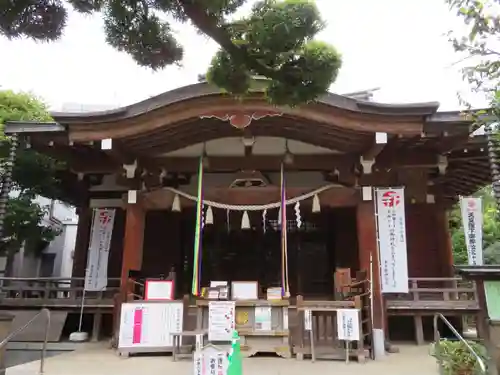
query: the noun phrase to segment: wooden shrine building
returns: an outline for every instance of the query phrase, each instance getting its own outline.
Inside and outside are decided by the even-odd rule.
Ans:
[[[53,113],[54,123],[8,123],[5,132],[19,137],[20,143],[65,162],[67,167],[61,173],[67,199],[77,206],[80,217],[73,269],[74,277],[84,277],[93,208],[117,208],[109,255],[108,278],[120,278],[124,294],[131,269],[149,277],[167,276],[174,269],[176,296],[189,295],[191,288],[196,197],[199,160],[203,158],[204,177],[203,182],[204,215],[201,285],[205,286],[212,280],[257,280],[262,288],[280,285],[280,236],[279,232],[280,168],[284,162],[287,200],[294,200],[287,210],[289,283],[292,298],[300,294],[304,300],[328,300],[334,297],[334,271],[339,268],[348,268],[353,272],[370,269],[370,258],[377,270],[377,232],[371,188],[405,186],[408,274],[416,295],[419,289],[418,280],[434,281],[455,276],[447,213],[460,195],[469,195],[491,181],[485,136],[471,137],[471,121],[456,112],[438,112],[439,103],[403,104],[381,104],[328,93],[315,103],[295,108],[271,107],[258,91],[243,100],[235,100],[205,82],[177,89],[123,108],[95,113]],[[423,304],[403,305],[407,300],[381,299],[379,272],[373,272],[373,327],[386,328],[387,316],[419,312]]]

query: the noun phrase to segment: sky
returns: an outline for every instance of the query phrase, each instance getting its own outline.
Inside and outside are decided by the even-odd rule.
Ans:
[[[330,91],[340,94],[379,87],[374,100],[387,103],[404,103],[437,101],[441,103],[440,110],[458,110],[457,92],[467,92],[467,85],[463,81],[456,62],[460,60],[447,40],[446,32],[463,28],[461,21],[455,17],[442,0],[316,0],[327,26],[317,38],[334,45],[344,58],[339,76]],[[0,88],[32,92],[47,102],[53,111],[78,105],[108,108],[128,105],[175,88],[195,83],[199,74],[205,73],[218,45],[199,34],[190,25],[174,23],[173,27],[185,50],[185,57],[180,67],[172,66],[157,72],[138,67],[128,55],[116,51],[105,43],[102,22],[99,15],[87,16],[71,13],[63,39],[49,44],[20,39],[12,41],[0,38]]]

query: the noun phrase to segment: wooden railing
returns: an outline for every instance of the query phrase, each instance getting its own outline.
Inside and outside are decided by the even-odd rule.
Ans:
[[[423,317],[438,314],[458,316],[463,318],[467,316],[474,316],[478,314],[479,308],[477,297],[476,285],[471,281],[467,281],[460,278],[409,278],[409,293],[398,295],[385,295],[387,311],[388,315],[397,315],[412,316],[414,321],[415,341],[420,345],[425,343]]]
[[[460,278],[409,278],[409,294],[395,294],[386,296],[388,313],[401,314],[405,314],[405,312],[411,314],[417,310],[428,311],[433,314],[436,312],[459,311],[474,311],[479,309],[475,284],[471,281],[464,280]]]
[[[293,349],[298,359],[303,359],[304,356],[311,355],[313,362],[316,358],[323,359],[345,359],[346,355],[352,356],[346,352],[345,343],[338,340],[337,325],[337,311],[340,309],[359,309],[360,321],[362,318],[362,304],[361,299],[358,295],[351,300],[341,301],[305,301],[299,296],[297,299],[298,329],[295,330],[296,336],[293,340]],[[361,340],[354,342],[351,353],[361,362],[367,358],[368,352],[364,346],[365,338],[364,326],[362,325],[360,329]],[[307,331],[304,324],[305,314],[311,313],[311,329]]]
[[[0,306],[5,307],[39,307],[70,308],[80,307],[84,289],[84,278],[18,278],[0,277]],[[97,292],[85,291],[85,304],[86,308],[90,308],[113,307],[113,296],[119,292],[120,278],[108,278],[108,285],[105,290]]]

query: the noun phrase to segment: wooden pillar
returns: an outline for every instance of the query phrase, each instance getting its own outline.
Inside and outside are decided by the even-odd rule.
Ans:
[[[172,227],[170,231],[174,236],[172,239],[172,248],[175,249],[175,257],[173,261],[173,267],[175,272],[174,291],[174,298],[178,298],[178,293],[182,293],[183,289],[182,286],[182,282],[184,274],[184,260],[181,242],[182,242],[182,220],[181,213],[173,212],[172,211],[169,222],[171,223]]]
[[[128,294],[133,291],[128,282],[129,270],[141,270],[142,266],[143,244],[145,221],[145,212],[142,201],[138,198],[137,203],[127,205],[126,210],[125,229],[123,250],[121,278],[121,295],[124,301]]]
[[[85,206],[78,209],[79,220],[78,221],[77,232],[73,257],[72,274],[72,278],[81,278],[85,277],[86,266],[90,236],[90,232],[92,221],[93,210],[89,206]],[[83,287],[83,281],[79,282],[72,282],[73,287]]]
[[[357,224],[359,263],[361,269],[370,271],[370,254],[372,257],[372,280],[373,290],[372,294],[373,302],[373,329],[385,330],[386,342],[388,337],[386,321],[386,314],[385,307],[381,290],[381,285],[379,268],[379,261],[377,243],[377,236],[375,210],[374,203],[371,201],[367,202],[360,202],[357,207]]]
[[[436,229],[437,237],[438,239],[439,259],[441,263],[441,277],[453,277],[455,272],[454,271],[454,260],[452,248],[452,244],[451,235],[449,226],[448,214],[444,206],[439,205],[435,205]]]

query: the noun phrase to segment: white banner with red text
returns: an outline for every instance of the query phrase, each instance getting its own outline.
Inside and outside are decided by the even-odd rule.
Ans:
[[[483,265],[483,248],[482,244],[483,236],[483,221],[482,202],[481,198],[465,197],[460,197],[460,204],[464,233],[468,256],[468,265]]]
[[[408,272],[405,209],[404,188],[380,188],[375,189],[376,197],[376,216],[378,232],[378,239],[381,285],[381,289],[382,293],[408,293]]]
[[[109,253],[115,216],[115,209],[94,209],[90,237],[90,241],[88,251],[87,266],[85,278],[85,291],[103,291],[107,286],[108,277],[107,277]]]

